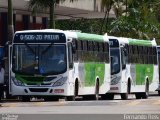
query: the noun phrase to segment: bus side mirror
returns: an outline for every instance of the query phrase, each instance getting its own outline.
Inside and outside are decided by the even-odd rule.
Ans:
[[[72,70],[73,66],[73,44],[69,42],[68,45],[68,51],[69,55],[68,53],[69,63],[69,68],[71,68]]]
[[[5,44],[5,46],[7,46],[11,45],[11,42],[9,41],[8,40]]]
[[[72,44],[72,51],[74,55],[76,52],[76,46]]]
[[[127,50],[125,48],[123,49],[124,51],[124,55],[127,56],[128,56]]]
[[[113,63],[113,57],[111,55],[111,63]]]

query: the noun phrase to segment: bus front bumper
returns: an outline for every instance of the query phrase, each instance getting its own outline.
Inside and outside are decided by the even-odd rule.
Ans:
[[[13,84],[12,83],[11,90],[11,94],[14,96],[21,96],[25,95],[32,96],[63,96],[67,95],[67,90],[65,88],[66,85],[64,84],[63,86],[53,87],[41,87],[43,86],[35,87],[31,87],[21,86],[17,86]]]

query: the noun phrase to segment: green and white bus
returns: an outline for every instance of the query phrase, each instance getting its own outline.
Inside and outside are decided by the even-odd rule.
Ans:
[[[61,97],[65,97],[68,100],[75,100],[75,96],[82,96],[86,99],[98,99],[100,95],[103,95],[109,91],[110,87],[110,70],[109,47],[109,41],[107,36],[103,36],[94,34],[90,34],[78,32],[57,30],[49,29],[44,30],[37,30],[19,31],[15,33],[12,45],[10,45],[10,68],[9,86],[10,94],[14,96],[21,96],[23,101],[29,101],[32,96],[37,97],[42,97],[47,100],[56,100]]]
[[[158,91],[159,97],[160,95],[160,46],[157,46],[158,57],[158,61],[159,73],[159,87]]]
[[[148,95],[150,91],[154,91],[158,90],[159,81],[158,62],[157,56],[156,41],[154,40],[151,41],[134,39],[108,36],[109,38],[110,46],[111,66],[111,87],[109,93],[107,94],[107,98],[110,99],[114,99],[114,94],[120,94],[122,99],[128,99],[128,94],[131,93],[135,94],[136,98],[139,99],[143,98],[144,99],[148,98]]]

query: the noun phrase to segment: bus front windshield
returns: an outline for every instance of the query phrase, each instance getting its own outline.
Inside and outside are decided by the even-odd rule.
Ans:
[[[111,58],[111,75],[118,74],[116,73],[120,72],[120,52],[119,48],[111,48],[110,54]]]
[[[13,50],[12,68],[14,72],[25,74],[29,74],[34,75],[32,74],[47,75],[51,75],[60,74],[65,72],[67,68],[66,55],[66,45],[62,45],[58,44],[54,45],[55,44],[40,44],[36,45],[30,44],[24,44],[22,45],[14,45]]]

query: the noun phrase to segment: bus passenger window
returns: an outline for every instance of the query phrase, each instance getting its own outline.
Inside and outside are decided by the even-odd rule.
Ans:
[[[109,61],[109,45],[106,41],[104,44],[104,58],[106,63],[110,62]]]
[[[72,42],[73,46],[73,51],[74,61],[78,61],[78,41],[75,39],[74,38]]]
[[[72,44],[70,43],[68,43],[68,56],[69,64],[69,68],[73,68],[73,61],[72,48]]]
[[[122,69],[125,69],[126,67],[126,57],[124,48],[121,48],[121,59],[122,65]]]

